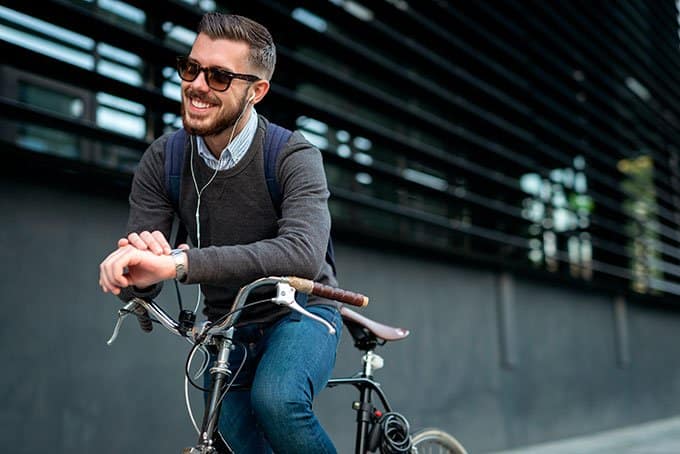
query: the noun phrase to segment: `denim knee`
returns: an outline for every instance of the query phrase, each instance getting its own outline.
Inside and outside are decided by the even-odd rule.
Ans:
[[[270,422],[281,427],[285,426],[288,422],[301,418],[308,417],[313,417],[311,401],[303,390],[299,390],[295,393],[285,387],[280,387],[276,389],[265,389],[269,387],[256,386],[251,389],[251,404],[257,419],[267,425],[266,422]]]

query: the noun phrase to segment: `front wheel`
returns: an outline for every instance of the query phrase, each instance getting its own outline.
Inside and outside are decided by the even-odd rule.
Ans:
[[[467,452],[461,444],[452,436],[441,430],[433,428],[429,428],[418,431],[412,438],[412,454],[436,453],[467,454]]]

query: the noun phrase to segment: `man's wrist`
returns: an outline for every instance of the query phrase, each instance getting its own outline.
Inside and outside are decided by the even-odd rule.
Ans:
[[[174,263],[175,267],[175,279],[180,282],[184,282],[187,276],[188,258],[185,250],[181,249],[173,249],[170,253]]]

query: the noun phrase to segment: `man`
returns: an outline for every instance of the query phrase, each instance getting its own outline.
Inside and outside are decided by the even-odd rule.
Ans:
[[[296,275],[336,286],[331,266],[324,260],[331,223],[327,205],[328,192],[320,153],[296,131],[279,154],[275,173],[283,195],[279,214],[273,205],[264,176],[263,147],[268,121],[256,113],[254,107],[268,92],[277,54],[270,34],[262,25],[241,16],[207,13],[202,20],[189,56],[178,59],[178,72],[182,80],[182,119],[187,135],[177,212],[195,247],[171,251],[168,239],[175,210],[165,182],[164,159],[168,134],[155,141],[144,154],[133,179],[127,235],[100,265],[100,287],[116,295],[156,295],[162,281],[176,278],[186,284],[198,283],[205,298],[205,313],[212,321],[227,312],[239,287],[258,278],[270,275]],[[312,398],[324,387],[333,368],[339,335],[330,335],[322,325],[308,318],[298,318],[275,305],[261,305],[243,313],[234,339],[248,346],[247,362],[236,382],[251,382],[251,392],[229,392],[222,406],[220,429],[235,453],[274,452],[278,453],[335,452],[334,446],[312,412]],[[307,309],[329,321],[339,331],[342,325],[337,306],[327,300],[309,298]],[[242,357],[236,350],[229,361],[238,367]]]

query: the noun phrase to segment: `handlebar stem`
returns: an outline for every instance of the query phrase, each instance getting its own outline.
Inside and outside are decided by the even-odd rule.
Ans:
[[[213,366],[210,370],[212,375],[219,373],[223,374],[227,377],[231,375],[231,371],[228,367],[228,361],[231,349],[233,344],[232,340],[234,328],[232,327],[227,330],[224,337],[220,340],[218,347],[218,354]]]

